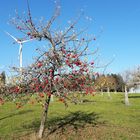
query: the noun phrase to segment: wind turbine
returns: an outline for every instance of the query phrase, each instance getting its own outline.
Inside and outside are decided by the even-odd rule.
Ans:
[[[30,41],[34,39],[24,40],[18,39],[16,38],[12,35],[6,31],[5,30],[6,34],[7,34],[16,41],[19,45],[19,60],[20,68],[20,72],[22,72],[22,65],[23,67],[22,62],[22,53],[23,43],[29,42]]]

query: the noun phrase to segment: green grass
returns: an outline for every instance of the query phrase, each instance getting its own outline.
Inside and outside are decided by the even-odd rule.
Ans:
[[[53,102],[51,102],[49,110],[48,119],[46,126],[46,130],[44,135],[44,139],[59,140],[59,139],[76,140],[118,140],[140,140],[140,94],[129,94],[130,106],[125,106],[124,103],[123,94],[111,94],[112,100],[108,98],[107,94],[102,95],[90,96],[86,96],[84,102],[80,104],[75,105],[69,102],[69,107],[67,108],[61,103],[57,101],[57,99]],[[22,108],[17,110],[13,103],[8,103],[0,107],[0,139],[4,140],[19,139],[35,139],[35,135],[37,131],[39,126],[42,108],[39,104],[33,104],[35,105],[28,104]]]

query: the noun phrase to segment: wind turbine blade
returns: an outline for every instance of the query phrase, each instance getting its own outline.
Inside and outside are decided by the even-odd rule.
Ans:
[[[34,40],[32,39],[28,40],[24,40],[20,42],[23,43],[28,42]]]
[[[17,42],[19,41],[12,35],[6,31],[4,32],[9,35],[11,37]]]

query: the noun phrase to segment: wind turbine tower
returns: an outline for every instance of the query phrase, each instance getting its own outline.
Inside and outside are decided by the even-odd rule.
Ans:
[[[19,60],[20,72],[22,72],[23,63],[22,60],[22,53],[23,43],[29,42],[30,41],[34,39],[24,40],[22,40],[17,38],[10,34],[11,33],[6,32],[6,34],[7,34],[16,41],[17,44],[18,42],[19,46]]]

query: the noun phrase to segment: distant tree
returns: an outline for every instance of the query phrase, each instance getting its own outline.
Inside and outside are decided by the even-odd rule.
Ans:
[[[130,73],[129,74],[129,76],[127,76],[127,87],[129,91],[132,87],[133,88],[135,89],[139,84],[140,86],[140,66],[139,66],[134,69],[132,69],[126,72]]]
[[[127,89],[129,90],[129,88],[133,87],[138,84],[140,83],[140,66],[137,67],[137,68],[125,71],[122,75],[125,82],[125,85],[127,85]]]
[[[0,75],[0,95],[3,91],[5,86],[6,80],[6,76],[4,70]]]
[[[6,76],[4,70],[0,75],[0,83],[3,85],[5,85],[6,80]]]
[[[130,82],[133,84],[135,84],[140,83],[140,66],[137,67],[137,68],[130,72],[131,76],[131,78]]]
[[[117,86],[116,79],[117,78],[115,78],[111,75],[107,74],[109,75],[101,75],[97,78],[96,78],[95,82],[95,86],[97,90],[101,90],[102,88],[103,91],[107,91],[109,88],[109,91],[115,91]]]
[[[119,74],[112,74],[110,75],[116,79],[116,91],[119,92],[123,92],[124,90],[124,84],[125,84],[123,79],[121,75]]]
[[[6,80],[6,76],[4,70],[0,75],[0,105],[4,104],[4,102],[2,98],[2,93],[4,92]]]
[[[101,91],[102,92],[104,90],[106,81],[105,75],[101,75],[99,76],[95,79],[95,81],[94,86],[96,90],[97,91]]]
[[[130,71],[125,71],[122,75],[125,85],[124,83],[124,89],[125,97],[124,95],[125,99],[124,98],[125,105],[129,106],[127,105],[130,105],[128,95],[128,89],[130,85],[130,80],[131,78]]]

